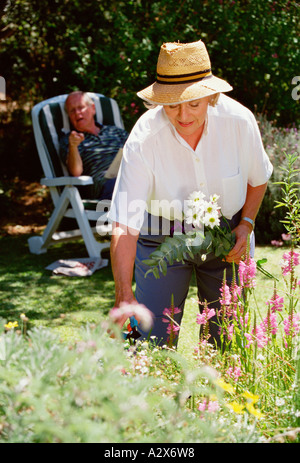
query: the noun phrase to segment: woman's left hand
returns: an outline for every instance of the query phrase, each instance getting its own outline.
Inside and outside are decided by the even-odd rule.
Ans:
[[[252,230],[251,224],[249,228],[248,224],[243,222],[238,225],[232,232],[234,232],[236,236],[236,241],[235,245],[231,250],[226,257],[226,262],[233,262],[237,264],[245,257],[247,250],[248,236]]]

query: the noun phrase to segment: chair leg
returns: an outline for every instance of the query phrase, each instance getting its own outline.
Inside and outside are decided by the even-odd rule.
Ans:
[[[109,248],[110,243],[99,243],[95,238],[88,219],[85,212],[81,197],[77,188],[73,186],[66,186],[63,191],[55,208],[52,214],[48,224],[42,236],[35,236],[28,239],[29,248],[31,253],[38,254],[45,253],[50,244],[53,242],[52,237],[56,231],[66,211],[70,202],[77,221],[89,256],[93,258],[97,257],[101,257],[102,250]]]
[[[95,238],[93,233],[88,219],[86,216],[84,208],[81,197],[77,188],[69,186],[69,197],[73,210],[83,237],[86,248],[88,253],[90,257],[101,257],[101,251],[104,249],[109,247],[109,243],[99,243]]]
[[[42,236],[35,236],[28,239],[29,248],[31,253],[37,254],[41,254],[47,252],[47,249],[50,245],[53,233],[56,231],[65,213],[69,203],[69,197],[68,193],[69,187],[65,187],[53,212],[47,226],[44,231]]]

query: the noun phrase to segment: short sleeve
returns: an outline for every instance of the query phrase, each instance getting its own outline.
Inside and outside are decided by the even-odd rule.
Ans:
[[[267,154],[264,148],[259,128],[256,120],[252,112],[249,118],[249,122],[247,128],[246,138],[247,142],[242,143],[245,151],[245,155],[249,158],[248,182],[252,187],[256,187],[265,183],[269,180],[273,171],[273,167]]]
[[[112,221],[118,222],[129,227],[140,231],[142,227],[145,213],[147,206],[147,201],[152,185],[152,176],[150,171],[140,152],[140,147],[138,143],[131,144],[127,142],[124,147],[122,160],[117,179],[112,200],[111,207],[108,217]]]

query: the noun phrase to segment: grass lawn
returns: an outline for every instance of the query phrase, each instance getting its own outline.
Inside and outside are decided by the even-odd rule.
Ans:
[[[46,254],[38,255],[30,255],[27,244],[27,235],[0,237],[0,316],[8,321],[19,321],[21,313],[25,313],[30,321],[29,326],[46,326],[56,331],[62,340],[71,341],[78,339],[80,328],[87,323],[98,323],[105,319],[114,302],[114,284],[110,265],[94,273],[91,277],[81,278],[74,277],[54,276],[45,267],[59,258],[73,258],[86,257],[85,246],[80,242],[57,245],[49,250]],[[179,345],[179,351],[188,357],[197,344],[198,326],[195,322],[198,305],[192,300],[197,298],[196,288],[193,280],[192,282],[185,310]],[[280,248],[268,247],[257,247],[255,259],[267,258],[268,262],[264,265],[267,270],[276,276],[280,275],[280,261],[284,250]],[[265,302],[273,293],[273,282],[257,271],[257,287],[255,293],[257,304],[262,312],[265,308]],[[104,256],[109,258],[109,252]]]
[[[1,254],[0,259],[1,268],[0,273],[0,316],[8,320],[19,320],[20,314],[24,312],[29,319],[31,326],[43,325],[57,330],[63,339],[75,339],[80,328],[85,323],[97,323],[107,315],[113,303],[114,285],[110,266],[99,271],[89,278],[75,278],[60,276],[54,276],[45,267],[58,259],[87,257],[84,245],[80,242],[57,245],[49,250],[46,254],[38,255],[30,254],[27,245],[27,235],[15,237],[5,237],[0,239]]]

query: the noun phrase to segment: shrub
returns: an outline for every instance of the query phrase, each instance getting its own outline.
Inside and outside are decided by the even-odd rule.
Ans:
[[[162,42],[173,41],[188,42],[203,39],[212,58],[213,72],[229,81],[234,87],[233,96],[253,110],[256,103],[260,111],[267,109],[269,119],[279,118],[284,125],[299,120],[298,102],[292,98],[292,79],[297,76],[299,58],[298,35],[298,3],[294,1],[229,1],[216,0],[199,2],[194,0],[176,1],[103,1],[93,0],[83,3],[78,0],[70,2],[55,2],[19,0],[13,3],[8,1],[2,17],[4,27],[11,31],[1,43],[2,72],[7,81],[7,93],[12,100],[21,103],[36,102],[51,96],[77,88],[104,93],[116,97],[120,104],[128,130],[144,108],[136,96],[137,91],[154,81],[158,52]]]
[[[143,348],[137,353],[124,349],[124,344],[110,338],[99,328],[86,327],[81,341],[69,346],[60,342],[50,330],[34,328],[26,338],[18,333],[11,322],[9,332],[0,334],[0,443],[135,443],[140,442],[163,443],[187,443],[223,441],[240,442],[249,440],[249,424],[242,424],[228,436],[226,429],[232,427],[232,418],[230,414],[220,423],[200,420],[199,414],[189,409],[189,396],[195,392],[196,382],[204,392],[209,393],[215,379],[210,369],[189,370],[182,359],[173,353]],[[255,442],[258,438],[255,429],[255,425],[251,425],[251,440]]]
[[[271,178],[268,184],[268,188],[258,215],[256,223],[256,239],[259,244],[270,244],[272,240],[280,241],[282,233],[287,233],[282,222],[286,212],[280,208],[276,208],[276,204],[282,198],[282,187],[276,183],[282,181],[284,174],[283,168],[287,166],[287,154],[299,156],[294,166],[295,169],[300,167],[299,150],[299,144],[300,134],[299,130],[296,126],[289,128],[280,128],[276,127],[275,123],[267,120],[265,115],[258,114],[257,117],[261,133],[264,146],[269,156],[274,168]],[[298,171],[293,181],[300,181],[300,173]]]

